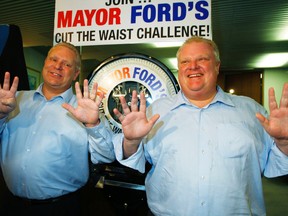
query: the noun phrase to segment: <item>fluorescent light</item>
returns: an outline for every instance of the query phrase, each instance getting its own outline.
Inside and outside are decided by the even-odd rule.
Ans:
[[[184,43],[182,42],[155,42],[157,43],[152,43],[152,46],[159,48],[168,47],[179,47]]]
[[[277,32],[279,33],[275,36],[277,40],[284,41],[288,40],[288,28],[286,27],[282,29],[281,32]]]
[[[267,68],[280,67],[284,65],[288,62],[288,53],[271,53],[273,54],[268,54],[264,55],[257,61],[256,66],[256,67],[261,68]]]
[[[281,41],[285,41],[288,40],[288,28],[284,28],[279,32],[278,32],[276,36],[275,36],[277,40]]]

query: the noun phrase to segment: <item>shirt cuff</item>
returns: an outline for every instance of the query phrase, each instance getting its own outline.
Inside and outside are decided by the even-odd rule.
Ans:
[[[136,152],[128,158],[124,159],[123,154],[123,147],[122,145],[124,136],[122,135],[124,134],[118,134],[113,137],[113,141],[114,149],[117,161],[123,165],[139,171],[139,172],[144,173],[145,171],[145,166],[146,162],[144,154],[143,144],[141,142]]]
[[[101,120],[99,124],[93,127],[86,127],[86,130],[89,135],[94,136],[105,136],[103,137],[111,136],[111,133],[108,131],[111,129],[107,128],[107,127],[105,123]]]
[[[89,150],[91,154],[91,159],[94,164],[99,163],[110,163],[114,161],[115,157],[112,140],[113,134],[112,130],[110,128],[109,123],[105,123],[105,119],[101,119],[100,123],[97,126],[89,128],[85,128],[88,134],[89,146]]]
[[[269,159],[267,163],[266,168],[264,172],[265,177],[270,178],[286,175],[288,174],[288,156],[286,155],[282,152],[280,150],[277,146],[278,145],[274,144],[271,149],[269,156]]]

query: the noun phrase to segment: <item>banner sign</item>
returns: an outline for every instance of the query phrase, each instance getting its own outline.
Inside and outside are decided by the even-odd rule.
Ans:
[[[118,44],[164,42],[176,42],[183,41],[191,36],[196,35],[208,38],[212,38],[211,20],[211,0],[184,0],[180,1],[154,0],[56,0],[55,7],[54,35],[53,40],[54,44],[61,42],[68,42],[78,46],[86,46],[106,44]]]

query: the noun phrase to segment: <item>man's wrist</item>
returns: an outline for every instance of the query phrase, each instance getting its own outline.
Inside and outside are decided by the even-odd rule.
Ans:
[[[93,124],[87,123],[83,124],[86,126],[84,127],[88,127],[91,128],[99,125],[101,121],[100,120],[99,118],[97,122]]]
[[[280,139],[275,139],[275,142],[279,150],[283,153],[288,156],[288,140],[286,139],[278,140]]]
[[[129,140],[124,137],[123,144],[123,154],[124,158],[128,158],[129,157],[135,153],[137,152],[139,145],[141,141],[142,140]]]

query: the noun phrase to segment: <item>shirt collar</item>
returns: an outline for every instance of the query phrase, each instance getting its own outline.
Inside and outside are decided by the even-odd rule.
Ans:
[[[210,104],[217,103],[217,102],[222,103],[228,106],[232,106],[234,107],[235,105],[232,100],[230,94],[224,92],[220,86],[217,86],[217,93],[216,95]]]
[[[217,92],[214,98],[206,107],[210,106],[211,104],[220,103],[226,104],[228,106],[235,106],[232,100],[231,101],[231,96],[223,91],[220,86],[217,86]],[[180,106],[185,104],[190,106],[194,106],[187,98],[181,90],[180,90],[174,98],[174,102],[172,108],[171,106],[171,110],[175,109]]]
[[[67,104],[70,101],[74,94],[73,91],[72,87],[71,87],[64,92],[63,93],[52,98],[51,100],[54,100],[56,98],[60,98],[58,97],[62,98]],[[43,86],[43,83],[41,83],[36,90],[34,94],[34,96],[39,95],[40,95],[45,98],[42,90]]]

